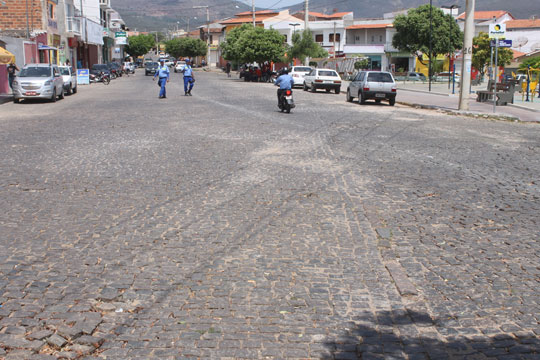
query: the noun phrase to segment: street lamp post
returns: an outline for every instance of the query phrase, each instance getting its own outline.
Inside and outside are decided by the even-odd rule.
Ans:
[[[255,4],[254,0],[252,0],[252,17],[253,25],[255,28],[256,24],[256,19],[255,8]]]
[[[297,23],[289,23],[290,26],[293,26],[293,35],[296,31],[296,26],[298,26],[301,24]]]
[[[452,70],[451,67],[451,63],[453,63],[452,58],[453,60],[453,48],[452,50],[450,46],[449,50],[448,69],[449,77],[448,85],[448,89],[450,89],[451,81],[455,81],[454,76],[453,74],[451,80],[450,74]],[[450,14],[453,18],[453,9],[457,8],[461,7],[460,6],[456,4],[451,4],[453,5],[441,6],[441,8],[448,9],[450,12]],[[455,64],[454,67],[455,69]]]

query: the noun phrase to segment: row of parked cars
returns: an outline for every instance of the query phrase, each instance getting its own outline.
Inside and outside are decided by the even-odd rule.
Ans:
[[[15,104],[21,100],[26,99],[36,99],[34,98],[48,99],[54,102],[58,98],[63,99],[65,94],[69,95],[77,93],[77,78],[75,70],[70,66],[60,66],[48,64],[27,64],[21,70],[13,82],[13,97]]]
[[[386,100],[392,106],[394,107],[397,93],[397,85],[391,73],[382,71],[361,71],[352,78],[347,90],[346,100],[351,103],[355,97],[360,104],[365,104],[366,100],[375,100],[376,104]],[[324,90],[329,93],[333,91],[337,94],[341,94],[342,80],[339,74],[334,69],[316,69],[306,66],[295,66],[291,68],[290,74],[293,78],[295,86],[302,86],[304,91],[308,91],[315,92],[320,89]]]

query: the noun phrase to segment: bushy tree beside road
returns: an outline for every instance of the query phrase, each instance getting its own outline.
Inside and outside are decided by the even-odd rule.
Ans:
[[[313,36],[312,32],[308,28],[302,32],[295,32],[292,37],[292,46],[288,49],[287,54],[287,58],[291,63],[295,59],[299,59],[303,63],[307,57],[314,58],[325,58],[328,56],[328,52],[317,43],[313,40]]]
[[[486,67],[490,64],[491,58],[491,53],[490,40],[488,34],[481,31],[478,36],[473,38],[473,52],[472,63],[473,67],[479,71],[483,77],[485,73]],[[513,58],[513,53],[510,49],[506,48],[498,48],[498,65],[501,66],[509,65]]]
[[[132,36],[128,38],[128,44],[126,48],[127,53],[134,57],[138,57],[144,55],[150,51],[155,45],[155,39],[153,35],[149,34],[143,34],[136,36]]]
[[[251,25],[245,24],[240,27],[234,29],[227,35],[227,39],[222,45],[223,57],[227,60],[233,61],[237,63],[251,63],[256,62],[260,64],[268,61],[279,62],[283,60],[286,50],[283,36],[277,31],[273,29],[265,29],[261,27],[254,27]]]
[[[207,44],[200,39],[195,39],[185,37],[187,38],[176,38],[165,42],[166,50],[167,53],[176,58],[181,57],[188,57],[190,58],[198,56],[205,56],[207,53]]]
[[[540,69],[540,56],[535,56],[537,57],[532,57],[523,61],[520,65],[519,67],[519,71],[527,71],[529,65],[532,69]]]
[[[430,5],[428,4],[409,11],[407,15],[398,15],[395,19],[393,25],[396,30],[396,33],[392,41],[392,45],[400,51],[415,54],[420,62],[424,64],[423,57],[424,53],[433,63],[439,54],[446,54],[453,53],[457,50],[462,48],[463,44],[463,34],[453,17],[449,14],[445,14],[438,8],[432,6],[432,29],[430,29]],[[430,53],[430,35],[431,33],[432,44]]]

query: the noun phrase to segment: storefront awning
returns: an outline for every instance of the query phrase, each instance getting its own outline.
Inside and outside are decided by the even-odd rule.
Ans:
[[[14,64],[15,60],[15,56],[10,52],[5,49],[0,47],[0,64],[5,65],[9,64],[13,62]]]
[[[54,51],[59,50],[55,47],[54,47],[46,45],[38,45],[38,50],[56,50]]]

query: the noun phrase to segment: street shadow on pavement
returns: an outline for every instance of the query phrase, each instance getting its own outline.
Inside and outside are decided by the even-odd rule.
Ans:
[[[349,329],[345,334],[334,339],[325,341],[324,345],[328,351],[327,355],[335,359],[401,359],[405,358],[412,359],[480,359],[490,358],[519,359],[540,359],[540,338],[532,332],[504,333],[489,335],[475,335],[473,330],[470,335],[463,335],[468,329],[457,329],[452,323],[456,322],[454,316],[444,316],[438,319],[432,319],[428,314],[412,311],[398,310],[396,311],[380,311],[375,314],[368,312],[355,318],[356,322],[361,324]],[[444,341],[439,338],[442,333],[446,334]]]

